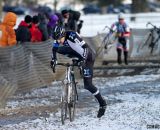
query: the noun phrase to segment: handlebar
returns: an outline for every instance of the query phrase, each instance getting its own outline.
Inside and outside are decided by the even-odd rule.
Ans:
[[[67,67],[74,66],[80,66],[77,64],[65,63],[58,63],[54,66],[58,65]]]
[[[155,31],[154,30],[159,34],[160,34],[160,28],[154,25],[150,22],[149,21],[146,25],[146,26],[150,25],[154,28],[150,30],[152,31],[151,32]]]
[[[116,32],[114,30],[106,25],[103,30],[106,30],[104,29],[108,28],[110,32]]]
[[[57,63],[53,65],[53,69],[52,67],[54,73],[55,73],[55,69],[56,65],[58,65],[68,67],[73,66],[71,67],[76,66],[80,68],[82,66],[83,62],[76,59],[72,59],[72,63]]]
[[[155,29],[156,29],[160,30],[160,28],[159,28],[151,23],[152,22],[148,22],[146,25],[146,28],[149,24],[150,25]]]

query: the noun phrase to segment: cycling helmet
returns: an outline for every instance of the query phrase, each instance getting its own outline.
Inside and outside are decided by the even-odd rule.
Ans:
[[[57,40],[63,37],[65,33],[65,29],[61,26],[57,26],[59,25],[55,26],[53,33],[53,39]]]
[[[118,18],[119,19],[124,19],[124,14],[123,13],[119,13]]]

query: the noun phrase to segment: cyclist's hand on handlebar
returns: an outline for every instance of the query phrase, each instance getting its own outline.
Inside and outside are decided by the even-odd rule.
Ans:
[[[116,37],[122,37],[123,36],[122,33],[118,33],[117,31]]]
[[[57,60],[56,59],[52,59],[50,62],[50,65],[53,70],[54,74],[55,72],[55,67],[57,63]]]
[[[111,27],[110,29],[110,33],[114,33],[115,32]]]
[[[57,63],[56,59],[52,59],[50,62],[50,65],[52,69],[55,64],[56,66],[56,61]]]
[[[78,66],[80,67],[84,66],[86,61],[84,60],[82,60],[78,62]]]

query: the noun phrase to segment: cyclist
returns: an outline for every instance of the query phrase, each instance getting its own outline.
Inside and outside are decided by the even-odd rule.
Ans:
[[[93,71],[93,67],[95,59],[95,55],[88,45],[85,42],[79,35],[77,32],[71,31],[65,31],[65,29],[64,28],[60,26],[56,26],[54,30],[53,38],[57,41],[56,42],[53,46],[52,50],[53,54],[51,62],[51,67],[56,64],[57,60],[56,53],[57,52],[64,55],[68,55],[68,57],[77,57],[81,62],[83,59],[82,72],[83,72],[84,88],[90,91],[95,97],[98,100],[99,104],[99,110],[97,116],[99,118],[104,115],[106,107],[106,102],[104,98],[101,95],[99,91],[92,83]],[[62,46],[58,45],[61,44],[62,44]]]
[[[118,22],[114,22],[116,23],[112,24],[111,29],[117,32],[118,41],[117,46],[117,60],[118,64],[122,64],[121,56],[122,50],[124,54],[124,61],[127,66],[128,62],[128,55],[129,47],[129,43],[130,29],[126,22],[124,20],[124,16],[121,12],[118,16]]]

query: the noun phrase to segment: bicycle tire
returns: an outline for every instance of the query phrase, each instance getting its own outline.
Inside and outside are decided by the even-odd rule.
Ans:
[[[68,104],[69,118],[70,121],[72,122],[74,120],[76,108],[76,103],[77,97],[76,88],[76,84],[72,76],[72,82],[69,84],[72,86],[70,86],[72,89],[70,95],[71,93],[70,98],[70,100]]]
[[[66,87],[64,89],[64,93],[62,93],[61,98],[61,121],[63,126],[65,123],[66,118],[67,120],[67,110],[68,104],[66,98],[67,100],[68,94],[67,95],[68,91],[67,93],[68,89],[67,91],[68,87],[67,86],[63,86]]]

